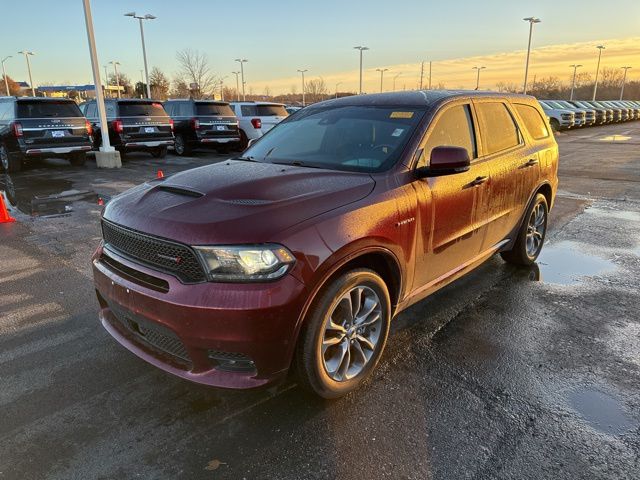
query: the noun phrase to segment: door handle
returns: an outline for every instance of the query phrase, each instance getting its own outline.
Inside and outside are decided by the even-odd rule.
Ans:
[[[538,164],[538,160],[534,158],[530,159],[522,166],[525,167],[530,167],[535,165]]]
[[[482,184],[488,181],[489,177],[487,176],[479,176],[471,182],[471,186],[477,186]]]

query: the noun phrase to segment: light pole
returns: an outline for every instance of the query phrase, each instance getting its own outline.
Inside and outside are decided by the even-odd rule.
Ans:
[[[220,96],[222,101],[224,101],[224,80],[229,77],[227,76],[223,76],[225,77],[220,78],[219,82],[220,88]]]
[[[382,94],[383,88],[383,76],[384,72],[390,70],[387,68],[383,68],[385,69],[376,69],[376,71],[380,72],[380,91]]]
[[[140,29],[143,55],[145,75],[147,95],[147,98],[151,98],[149,79],[147,60],[143,24],[143,20],[152,20],[158,18],[153,15],[149,14],[142,16],[137,16],[135,12],[130,12],[123,15],[139,20]]]
[[[362,94],[363,69],[363,51],[368,50],[369,50],[369,48],[365,46],[357,46],[352,48],[359,50],[359,56],[360,60],[359,67],[359,94]]]
[[[239,101],[240,99],[239,80],[239,76],[241,72],[237,71],[230,72],[235,75],[236,79],[236,100]]]
[[[606,47],[602,45],[598,45],[596,48],[599,50],[597,66],[595,78],[594,88],[593,92],[592,101],[596,101],[596,96],[598,83],[598,79],[599,69],[601,57],[602,52]]]
[[[121,98],[119,77],[118,66],[121,64],[117,61],[110,61],[108,64],[113,65],[116,79],[117,93],[117,98]]]
[[[342,84],[344,82],[337,82],[335,85],[335,98],[338,98],[338,86]]]
[[[476,86],[475,90],[479,90],[480,70],[487,68],[484,66],[475,66],[471,68],[477,70],[477,77]]]
[[[624,89],[626,81],[627,74],[627,70],[631,68],[633,68],[629,66],[624,66],[626,67],[620,67],[624,70],[624,74],[622,82],[621,92],[620,96],[620,100],[623,100]]]
[[[392,91],[395,91],[396,81],[396,79],[403,73],[401,72],[397,74],[393,77],[393,86]]]
[[[16,53],[18,53],[23,54],[25,57],[28,69],[29,81],[31,87],[32,95],[33,97],[37,96],[35,94],[35,89],[32,78],[30,63],[29,56],[31,56],[35,55],[33,52],[29,51],[20,51]]]
[[[245,84],[244,71],[243,64],[249,61],[246,59],[239,58],[234,60],[239,63],[241,68],[241,72],[242,90],[243,101],[246,101],[245,88]]]
[[[570,100],[573,100],[575,86],[576,80],[576,76],[577,68],[582,67],[582,65],[580,64],[574,64],[569,66],[574,68],[573,73],[572,85],[570,93]]]
[[[526,94],[527,92],[527,84],[529,64],[531,46],[533,26],[535,23],[539,23],[542,21],[538,18],[532,17],[527,17],[522,20],[529,22],[530,26],[529,31],[529,35],[527,52],[525,68],[524,84],[523,89],[523,93]]]
[[[104,101],[99,69],[99,63],[96,49],[91,10],[89,0],[83,0],[84,13],[90,53],[98,113],[102,143],[96,155],[96,163],[98,167],[121,167],[121,163],[120,156],[110,144],[109,139]]]
[[[5,68],[5,62],[10,58],[12,58],[12,56],[8,56],[1,60],[3,76],[5,85],[6,91],[7,96],[10,96],[10,92],[9,87],[7,76]]]
[[[309,70],[305,69],[304,70],[298,69],[297,72],[301,73],[302,83],[302,105],[304,108],[305,104],[305,83],[304,74]]]

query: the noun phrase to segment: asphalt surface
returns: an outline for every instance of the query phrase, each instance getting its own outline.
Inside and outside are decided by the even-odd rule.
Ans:
[[[557,135],[561,150],[560,187],[545,248],[536,268],[522,270],[506,265],[498,257],[397,317],[383,360],[371,381],[355,394],[334,402],[321,401],[303,392],[292,380],[262,391],[222,391],[187,383],[153,368],[118,345],[100,326],[90,271],[90,256],[99,240],[97,197],[106,198],[155,175],[159,168],[166,174],[225,158],[205,151],[191,158],[152,159],[144,154],[132,155],[121,171],[97,170],[91,160],[85,168],[74,168],[60,161],[46,161],[10,177],[0,174],[0,190],[6,189],[17,223],[0,225],[0,479],[456,479],[467,478],[538,479],[639,479],[640,471],[640,292],[640,122],[572,131]]]

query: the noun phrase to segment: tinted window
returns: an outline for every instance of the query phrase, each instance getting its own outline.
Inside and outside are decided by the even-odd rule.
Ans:
[[[256,107],[257,115],[262,117],[267,116],[281,116],[285,117],[289,115],[288,114],[284,106],[278,105],[257,105]]]
[[[4,121],[9,120],[12,118],[13,102],[0,102],[0,121]]]
[[[86,117],[91,118],[95,118],[98,116],[97,113],[97,104],[93,103],[86,105]]]
[[[512,117],[505,104],[500,102],[484,103],[478,103],[476,107],[484,148],[484,153],[488,155],[497,152],[519,145],[521,141],[520,133]]]
[[[232,110],[229,106],[224,104],[202,103],[196,103],[196,114],[199,115],[227,116],[233,116],[234,114]]]
[[[173,111],[174,109],[174,104],[172,103],[164,103],[164,107],[165,111],[169,116],[173,116],[174,115]]]
[[[256,116],[257,114],[256,108],[255,105],[241,105],[241,112],[242,116]]]
[[[289,120],[279,124],[258,142],[243,153],[244,156],[251,157],[257,161],[287,164],[299,162],[304,165],[336,170],[342,170],[372,172],[386,170],[398,160],[405,146],[423,115],[421,111],[408,108],[402,108],[353,106],[331,107],[304,108]]]
[[[545,123],[538,110],[531,106],[522,104],[516,104],[515,108],[522,120],[526,129],[534,139],[539,140],[548,137],[549,133]]]
[[[420,160],[418,166],[425,166],[430,158],[432,150],[439,146],[454,146],[466,148],[469,153],[469,159],[477,158],[475,136],[469,106],[467,105],[458,105],[450,108],[443,113],[436,121],[428,137]]]
[[[23,118],[37,118],[60,117],[81,117],[82,113],[75,102],[63,101],[20,101],[18,104],[18,117]]]
[[[146,102],[122,102],[119,104],[120,116],[166,116],[166,113],[161,103],[152,102],[154,103]]]

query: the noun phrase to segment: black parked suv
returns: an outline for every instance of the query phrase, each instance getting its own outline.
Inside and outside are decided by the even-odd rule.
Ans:
[[[174,144],[173,129],[173,122],[167,114],[161,103],[150,99],[106,99],[105,104],[110,143],[119,151],[122,158],[128,151],[147,151],[157,158],[165,157],[168,147]],[[95,140],[94,145],[97,149],[101,143],[101,135],[96,101],[92,100],[83,105],[83,109],[87,118],[92,122],[95,133]]]
[[[15,172],[20,170],[24,162],[34,158],[53,157],[68,158],[72,165],[81,166],[86,162],[86,152],[92,149],[92,128],[74,101],[66,99],[23,97],[0,97],[0,163],[6,172]]]
[[[178,155],[188,155],[192,149],[203,146],[212,146],[222,153],[226,153],[239,145],[240,137],[237,118],[228,103],[219,101],[183,99],[175,99],[164,102],[165,109],[174,122],[175,140],[175,150]]]

